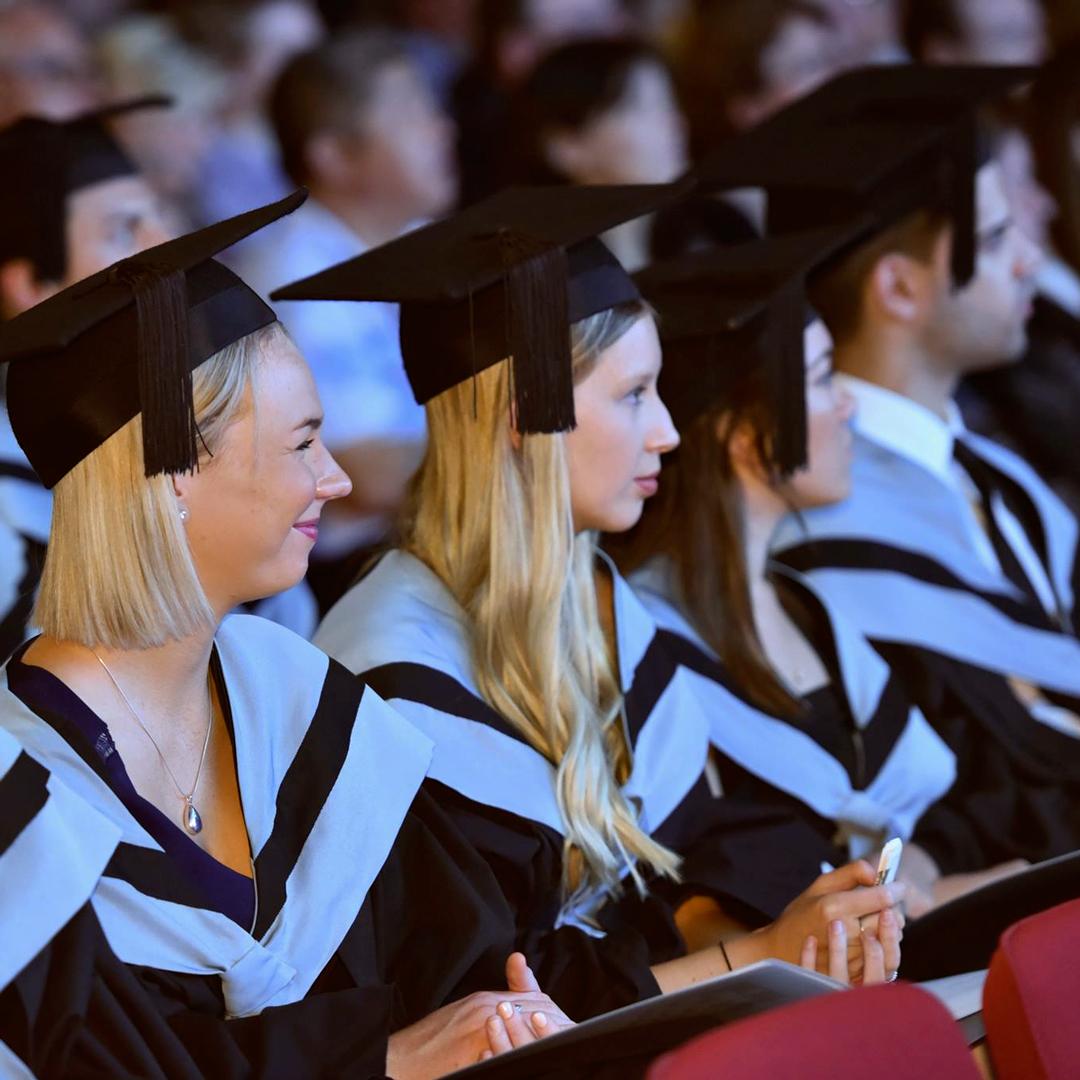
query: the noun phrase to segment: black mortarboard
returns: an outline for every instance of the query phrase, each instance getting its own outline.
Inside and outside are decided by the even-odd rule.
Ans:
[[[137,174],[137,168],[108,131],[107,122],[110,118],[143,108],[164,107],[170,103],[165,97],[147,97],[104,108],[64,122],[26,115],[0,131],[0,264],[16,258],[30,259],[40,280],[61,281],[66,274],[66,198],[75,191],[112,179]]]
[[[197,432],[193,409],[191,372],[220,350],[276,320],[273,310],[234,273],[213,259],[214,255],[300,206],[307,194],[300,190],[282,200],[141,252],[73,285],[0,327],[0,362],[8,362],[7,405],[15,436],[44,485],[50,488],[126,423],[142,413],[145,475],[189,472],[198,465]]]
[[[839,221],[853,212],[871,214],[882,224],[888,224],[923,206],[948,213],[954,225],[952,268],[956,284],[966,284],[975,270],[975,176],[988,155],[980,142],[978,111],[1035,78],[1036,68],[999,66],[929,66],[905,64],[875,66],[846,72],[737,138],[735,146],[724,147],[695,172],[705,190],[759,185],[769,193],[769,232],[782,232],[811,228]]]
[[[548,433],[570,429],[574,421],[569,325],[640,296],[631,278],[597,237],[617,225],[652,212],[687,190],[686,185],[512,187],[459,213],[271,294],[273,300],[328,300],[387,301],[401,303],[400,337],[404,364],[417,401],[421,404],[512,355],[513,389],[517,428],[524,433]]]
[[[764,433],[770,466],[783,476],[806,464],[805,366],[803,331],[811,314],[806,295],[806,279],[816,268],[867,230],[871,223],[861,218],[842,227],[761,239],[654,264],[635,276],[644,298],[656,309],[665,358],[659,390],[680,430],[731,393],[733,387],[755,369],[763,374],[772,429]]]

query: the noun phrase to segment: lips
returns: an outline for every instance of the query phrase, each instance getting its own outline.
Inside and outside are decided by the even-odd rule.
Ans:
[[[313,542],[317,541],[319,529],[319,523],[316,518],[315,520],[300,522],[294,524],[293,528],[307,537]]]
[[[635,483],[638,487],[640,492],[647,498],[657,493],[659,485],[659,473],[655,473],[648,476],[635,478]]]

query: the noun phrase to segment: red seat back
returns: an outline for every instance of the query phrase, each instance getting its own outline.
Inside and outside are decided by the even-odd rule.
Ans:
[[[1073,1080],[1080,1075],[1080,899],[1061,905],[1016,923],[1003,934],[992,959],[984,991],[984,1017],[991,1055],[999,1080]]]
[[[964,1039],[949,1013],[935,998],[911,985],[900,983],[826,995],[720,1028],[657,1060],[649,1071],[648,1080],[776,1080],[789,1077],[807,1080],[863,1080],[870,1076],[883,1075],[893,1080],[975,1080],[979,1075]]]

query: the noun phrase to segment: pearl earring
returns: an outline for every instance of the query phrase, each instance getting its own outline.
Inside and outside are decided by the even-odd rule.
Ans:
[[[189,519],[189,510],[185,507],[180,507],[179,512],[180,521],[185,522]]]

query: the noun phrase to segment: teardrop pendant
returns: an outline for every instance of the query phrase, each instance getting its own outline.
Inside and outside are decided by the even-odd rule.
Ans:
[[[186,801],[183,817],[183,824],[187,831],[193,834],[197,834],[202,831],[203,825],[202,820],[200,815],[194,806],[190,801]]]

